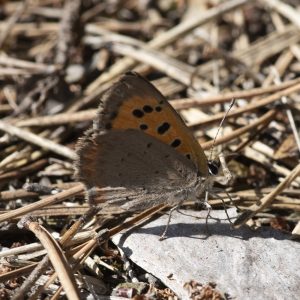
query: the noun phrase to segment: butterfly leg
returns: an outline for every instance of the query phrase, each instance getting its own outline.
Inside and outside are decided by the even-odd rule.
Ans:
[[[171,219],[172,213],[180,207],[181,203],[178,205],[177,205],[170,209],[169,214],[168,220],[164,230],[159,239],[161,241],[165,239],[165,236],[168,230],[170,222],[171,222]]]
[[[233,224],[228,214],[228,213],[224,199],[217,193],[211,192],[210,193],[211,195],[221,200],[223,204],[224,210],[226,214],[228,220],[231,226],[233,226]],[[225,190],[222,190],[215,188],[216,191],[220,191],[225,193],[228,197],[230,201],[230,204],[236,208],[238,212],[239,209],[235,204],[232,198],[229,193]]]
[[[208,197],[209,193],[207,190],[205,193],[205,200],[203,204],[205,208],[207,211],[207,213],[205,221],[206,230],[208,234],[209,236],[210,234],[208,226],[208,219],[209,219],[212,208],[210,204],[208,202]]]
[[[227,165],[224,154],[221,152],[219,155],[219,160],[221,164],[223,173],[222,180],[223,181],[222,184],[227,185],[233,180],[233,176],[230,171]]]

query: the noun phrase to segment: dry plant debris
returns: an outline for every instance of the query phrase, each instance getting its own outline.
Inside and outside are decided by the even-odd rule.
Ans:
[[[265,0],[249,1],[244,0],[166,1],[81,1],[77,0],[27,1],[2,1],[0,9],[0,77],[1,81],[0,102],[0,179],[1,189],[0,242],[1,246],[0,279],[0,299],[42,298],[45,294],[55,300],[66,294],[71,299],[92,293],[109,295],[118,284],[132,280],[123,269],[124,262],[119,253],[108,241],[109,237],[121,230],[119,225],[128,217],[116,210],[91,212],[85,202],[83,184],[74,181],[73,172],[74,146],[77,140],[91,124],[102,94],[124,71],[135,70],[152,81],[184,118],[205,150],[209,151],[218,125],[233,97],[236,105],[229,113],[217,142],[216,152],[222,152],[234,177],[229,186],[221,187],[231,194],[232,204],[224,193],[225,205],[237,205],[242,212],[235,225],[269,226],[290,232],[297,238],[300,234],[300,179],[299,175],[300,71],[300,6],[297,0]],[[134,299],[176,299],[175,295],[166,291],[159,283],[143,278],[143,271],[137,268],[138,280],[147,282],[147,288]],[[27,224],[35,234],[16,226],[20,219],[27,214],[37,217]],[[128,227],[166,207],[157,207],[132,220]],[[220,199],[209,199],[214,209],[223,208]],[[61,258],[61,263],[49,264],[56,255]],[[51,239],[53,247],[44,249]]]
[[[193,280],[191,280],[191,281],[184,284],[184,288],[188,291],[189,297],[196,300],[222,300],[226,298],[219,291],[215,290],[217,284],[213,283],[209,283],[206,285],[204,285]]]

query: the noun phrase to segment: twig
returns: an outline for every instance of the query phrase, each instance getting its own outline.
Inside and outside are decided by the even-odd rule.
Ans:
[[[288,19],[298,27],[300,28],[300,23],[299,12],[298,12],[291,6],[281,1],[277,0],[264,0],[264,4],[265,3],[270,7],[275,10],[286,18]]]
[[[29,191],[23,188],[11,191],[9,190],[0,192],[0,201],[10,201],[18,199],[30,198],[34,198],[39,196],[40,195],[38,192],[34,191]],[[71,181],[73,182],[66,182],[55,184],[54,184],[47,187],[52,190],[55,189],[67,189],[71,187],[76,186],[79,182],[75,182]]]
[[[113,43],[110,48],[115,52],[134,59],[137,61],[144,63],[164,73],[170,77],[188,86],[191,85],[192,80],[192,76],[195,72],[197,70],[193,67],[167,55],[164,53],[151,49],[132,47],[131,45],[127,45],[118,43]],[[193,78],[193,86],[198,89],[201,85],[201,81],[197,80],[197,78]]]
[[[300,154],[300,141],[299,134],[295,121],[292,111],[290,108],[286,108],[287,117],[288,117],[291,128],[297,145],[299,154]],[[275,72],[274,79],[275,84],[280,84],[281,82],[279,74],[275,67],[271,69]],[[283,104],[287,105],[287,97],[285,96],[280,98]]]
[[[57,51],[55,61],[58,65],[62,65],[62,66],[66,65],[69,59],[69,49],[72,44],[78,40],[79,34],[78,30],[81,28],[79,26],[80,18],[81,0],[67,0],[65,2],[62,17],[60,22],[60,26],[57,47]]]
[[[68,124],[93,120],[96,116],[97,109],[91,109],[89,110],[81,111],[72,113],[68,112],[54,115],[31,118],[27,120],[16,121],[18,120],[16,119],[10,119],[9,121],[13,123],[16,122],[17,127],[41,127],[54,126]]]
[[[267,195],[261,199],[259,204],[254,204],[251,206],[238,217],[234,223],[234,226],[237,228],[241,226],[247,222],[247,221],[265,208],[269,206],[277,195],[278,195],[294,181],[300,174],[300,164],[298,164],[282,182],[271,192]]]
[[[274,102],[279,100],[282,96],[287,96],[300,90],[300,84],[296,84],[296,85],[280,91],[263,99],[260,99],[243,107],[232,110],[228,115],[228,118],[241,115],[242,114],[246,112],[249,112],[258,108],[263,107]],[[210,117],[199,122],[195,122],[189,125],[192,126],[197,126],[206,124],[210,124],[221,120],[224,114],[224,113],[220,112],[211,117]]]
[[[74,237],[75,233],[79,231],[89,218],[90,219],[97,211],[97,209],[93,208],[91,208],[91,209],[72,225],[64,234],[61,238],[59,242],[61,246],[65,247],[67,246],[69,241]],[[38,264],[39,265],[34,264],[35,269],[34,270],[26,280],[25,280],[20,289],[23,293],[24,294],[32,287],[34,283],[42,274],[47,268],[49,264],[50,261],[49,256],[45,256]],[[39,290],[37,290],[35,294],[37,294]]]
[[[20,178],[26,175],[37,171],[44,167],[48,162],[48,160],[46,159],[41,159],[39,160],[38,160],[29,165],[24,166],[12,171],[1,174],[0,175],[0,180],[1,184],[3,184],[9,182],[10,180]]]
[[[0,274],[0,282],[2,283],[8,280],[12,280],[11,279],[20,277],[26,275],[30,272],[36,267],[37,263],[33,263],[27,266],[16,269],[9,272]]]
[[[76,300],[76,299],[80,300],[79,291],[75,279],[74,275],[68,262],[62,250],[59,245],[56,241],[46,229],[41,226],[36,222],[32,221],[29,217],[19,222],[19,226],[24,226],[28,229],[32,231],[40,241],[44,247],[47,251],[51,262],[56,272],[65,291],[68,298]]]
[[[69,159],[73,160],[77,157],[76,156],[75,152],[68,148],[64,146],[58,144],[45,138],[43,138],[26,130],[17,127],[9,124],[0,120],[0,130],[5,132],[11,135],[17,136],[17,137],[30,143],[38,146],[44,149],[49,150],[55,153],[65,157]]]
[[[98,245],[102,243],[110,237],[120,232],[125,229],[130,228],[146,218],[149,218],[158,212],[169,206],[166,205],[158,205],[151,208],[136,216],[120,225],[115,227],[107,232],[105,232],[104,236],[105,240],[104,240],[101,232],[96,236],[89,241],[78,251],[73,255],[73,260],[79,262],[75,266],[73,270],[74,271],[78,269],[80,265],[94,248]],[[56,278],[57,274],[53,274],[46,283],[44,287],[46,287],[52,283]],[[54,299],[56,299],[56,296],[59,294],[60,290],[58,290]]]
[[[261,125],[269,122],[273,119],[276,114],[276,110],[271,110],[250,124],[236,130],[235,130],[229,134],[223,136],[217,139],[215,143],[215,146],[228,142],[231,140],[241,136],[243,134],[249,132],[255,128]],[[214,141],[208,141],[208,142],[201,144],[202,148],[205,150],[210,149]]]
[[[57,194],[47,197],[39,201],[11,211],[5,213],[1,215],[0,216],[0,222],[1,222],[27,214],[35,210],[52,204],[57,203],[63,200],[76,195],[83,192],[85,189],[83,185],[81,184],[76,185],[76,186],[69,189],[61,192]]]
[[[246,90],[236,91],[230,92],[214,95],[207,96],[200,99],[194,99],[188,98],[171,100],[170,103],[174,108],[178,110],[183,109],[194,107],[213,106],[212,105],[229,102],[233,99],[241,99],[241,98],[250,102],[252,97],[259,96],[263,94],[276,92],[287,88],[292,86],[300,82],[299,77],[297,79],[286,81],[278,85],[274,85],[266,87],[263,87]]]
[[[11,29],[21,16],[24,12],[27,6],[27,1],[24,1],[20,3],[15,11],[11,16],[8,21],[6,21],[5,29],[2,29],[0,35],[0,48],[2,48],[5,41],[9,34]]]
[[[8,55],[1,54],[0,57],[0,64],[6,66],[24,69],[23,71],[24,73],[26,69],[27,70],[28,74],[35,73],[37,73],[46,74],[55,72],[58,68],[54,65],[48,65],[40,63],[36,63],[7,56]]]
[[[161,34],[148,43],[149,47],[154,49],[158,49],[163,47],[173,42],[180,37],[184,35],[198,27],[207,23],[210,21],[215,19],[220,16],[249,2],[249,0],[230,0],[232,1],[227,1],[216,7],[212,8],[199,16],[198,18],[193,18],[182,23],[174,27],[168,31]],[[103,74],[99,77],[93,82],[89,85],[85,92],[88,95],[92,93],[100,86],[104,83],[111,80],[122,73],[129,69],[133,68],[136,64],[136,62],[130,58],[124,58],[113,65],[109,71]]]

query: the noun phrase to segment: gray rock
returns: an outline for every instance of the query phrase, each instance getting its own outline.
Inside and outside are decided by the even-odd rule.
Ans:
[[[183,288],[184,283],[193,280],[203,284],[213,282],[217,284],[216,289],[236,299],[300,299],[300,244],[290,240],[290,235],[268,228],[261,228],[254,231],[246,227],[239,229],[231,229],[224,211],[212,211],[211,215],[215,219],[210,219],[208,225],[210,235],[207,234],[205,223],[206,212],[184,211],[172,213],[172,220],[165,240],[159,242],[159,238],[165,227],[168,215],[165,215],[133,231],[115,236],[113,240],[133,262],[158,278],[178,295],[182,299],[188,299],[187,293]],[[231,218],[235,213],[233,209],[229,211]]]

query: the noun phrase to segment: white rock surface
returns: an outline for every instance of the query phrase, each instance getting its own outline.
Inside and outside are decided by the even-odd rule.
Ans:
[[[112,239],[133,262],[158,278],[174,291],[182,299],[189,299],[183,287],[184,283],[194,279],[203,284],[210,282],[215,282],[218,290],[236,299],[300,299],[300,244],[290,240],[290,235],[267,228],[263,228],[253,231],[246,227],[239,229],[231,229],[223,211],[212,211],[211,216],[217,219],[210,219],[208,226],[211,235],[208,236],[205,225],[206,212],[182,211],[173,213],[166,240],[159,241],[159,236],[163,232],[168,216],[165,215],[131,232],[116,236]],[[234,210],[230,210],[230,215],[234,215]]]

